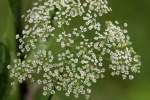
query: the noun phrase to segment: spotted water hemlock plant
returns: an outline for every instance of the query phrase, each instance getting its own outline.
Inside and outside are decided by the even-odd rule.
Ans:
[[[58,91],[64,91],[65,95],[68,96],[72,95],[76,97],[80,95],[84,95],[88,98],[91,92],[91,87],[97,80],[105,77],[105,72],[109,71],[111,76],[120,76],[124,79],[128,79],[132,80],[134,78],[134,74],[140,72],[140,68],[141,62],[139,61],[139,57],[134,50],[131,45],[130,38],[127,33],[128,33],[125,27],[127,27],[127,23],[123,23],[125,24],[120,27],[118,22],[104,21],[106,22],[100,20],[103,15],[108,13],[112,10],[108,5],[107,0],[39,0],[38,2],[34,3],[33,7],[28,10],[26,14],[21,17],[25,20],[25,25],[21,36],[17,34],[16,38],[19,43],[19,51],[17,54],[17,59],[14,60],[12,64],[7,67],[10,71],[10,77],[16,80],[20,83],[26,80],[32,83],[36,83],[43,87],[43,95],[47,95],[54,94]]]

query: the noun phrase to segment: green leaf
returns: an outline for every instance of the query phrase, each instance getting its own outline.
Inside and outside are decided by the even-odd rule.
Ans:
[[[10,4],[10,6],[12,10],[13,13],[16,13],[17,8],[21,8],[20,7],[21,5],[20,4],[21,0],[8,0]],[[18,9],[18,10],[19,10],[19,9]]]
[[[9,78],[7,66],[10,62],[10,58],[8,50],[5,45],[4,46],[1,42],[0,45],[0,96],[1,100],[5,100],[5,97],[7,97],[6,94],[8,86],[9,80]]]

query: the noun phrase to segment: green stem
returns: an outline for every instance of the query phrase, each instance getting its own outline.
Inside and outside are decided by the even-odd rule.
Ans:
[[[48,100],[52,100],[53,95],[49,95]]]
[[[21,14],[22,8],[21,4],[22,6],[22,1],[20,0],[9,0],[10,5],[12,12],[14,16],[15,23],[13,24],[15,24],[16,34],[20,34],[18,35],[22,36],[22,27]],[[26,98],[28,94],[28,85],[27,81],[25,81],[21,84],[19,84],[20,96],[20,100],[26,100]],[[23,54],[22,54],[20,58],[22,61],[24,59]],[[16,41],[17,45],[19,45],[19,43],[20,42]],[[19,52],[19,48],[16,48],[18,52]]]

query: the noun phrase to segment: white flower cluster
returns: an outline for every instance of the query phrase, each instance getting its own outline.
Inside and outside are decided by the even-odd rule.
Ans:
[[[112,76],[117,75],[121,75],[123,79],[124,79],[128,78],[132,80],[135,77],[131,74],[134,73],[138,73],[140,72],[140,68],[141,62],[139,60],[140,56],[138,56],[131,46],[130,38],[129,37],[126,30],[122,30],[120,27],[116,26],[110,22],[108,23],[107,24],[107,28],[105,33],[104,33],[106,36],[106,50],[110,57],[110,61],[109,68],[112,69],[112,73],[111,74]],[[124,26],[126,27],[127,25],[125,22]]]
[[[97,20],[104,14],[106,14],[112,10],[108,6],[107,0],[41,0],[38,2],[34,3],[33,8],[28,10],[26,15],[22,16],[25,22],[25,26],[23,31],[22,36],[16,35],[16,38],[19,43],[19,48],[20,52],[16,53],[18,58],[14,60],[13,64],[8,66],[8,69],[10,69],[10,77],[16,79],[20,83],[28,79],[32,83],[37,83],[43,87],[43,95],[53,94],[57,91],[64,91],[66,96],[74,95],[76,98],[80,95],[84,95],[88,98],[91,92],[92,83],[94,83],[100,78],[104,78],[104,75],[107,70],[111,70],[111,75],[113,76],[117,75],[122,76],[123,80],[127,78],[132,79],[134,78],[133,74],[140,72],[140,65],[139,56],[135,52],[131,46],[130,38],[127,34],[127,30],[118,26],[118,22],[113,23],[110,21],[106,22],[106,28],[103,33],[101,29],[101,23]],[[128,26],[125,22],[124,27]],[[23,55],[23,59],[19,58]]]

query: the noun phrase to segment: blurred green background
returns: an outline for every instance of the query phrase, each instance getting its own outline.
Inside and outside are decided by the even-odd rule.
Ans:
[[[110,14],[109,16],[111,16],[111,20],[117,20],[121,23],[126,22],[129,24],[128,30],[135,49],[142,57],[142,63],[141,74],[137,75],[135,79],[133,81],[125,80],[120,80],[113,78],[106,78],[102,80],[100,80],[94,85],[93,86],[93,91],[90,99],[88,100],[150,100],[150,0],[109,0],[109,4],[113,10]],[[10,6],[10,1],[13,1],[15,5],[16,4],[17,4],[19,0],[0,0],[0,91],[1,97],[2,95],[3,97],[5,86],[7,90],[6,93],[7,94],[4,98],[4,100],[18,100],[18,97],[19,93],[17,88],[15,87],[11,88],[10,86],[6,84],[8,79],[1,71],[3,71],[6,66],[7,63],[9,63],[9,59],[13,59],[15,56],[16,47],[15,40],[14,18],[13,13]],[[37,0],[22,0],[22,13],[24,13],[26,9],[30,8],[32,6],[32,2]],[[66,97],[61,93],[57,93],[57,94],[53,96],[53,100],[76,100],[75,98],[71,97]],[[32,96],[34,96],[34,100],[46,100],[41,94],[37,92]],[[84,97],[83,97],[76,99],[79,100],[84,100]],[[0,99],[1,100],[2,96]]]

